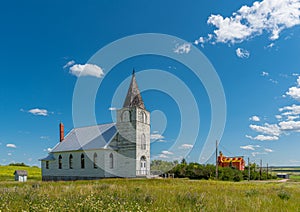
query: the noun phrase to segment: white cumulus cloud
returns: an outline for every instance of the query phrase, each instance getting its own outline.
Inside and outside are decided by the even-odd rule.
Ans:
[[[295,131],[300,132],[300,121],[283,121],[279,123],[279,125],[281,128],[281,130],[286,131]]]
[[[169,155],[173,155],[175,153],[168,151],[164,150],[166,151],[162,151],[162,154]]]
[[[300,86],[299,88],[300,84],[299,86],[300,81],[300,77],[298,77],[297,82],[298,85],[296,86],[290,87],[288,91],[286,92],[286,96],[287,95],[298,101],[300,101]]]
[[[290,90],[286,92],[286,96],[287,95],[298,101],[300,101],[300,88],[298,87],[292,87],[288,89]]]
[[[260,118],[259,117],[254,115],[255,116],[250,117],[249,120],[257,122],[261,121],[260,120]]]
[[[296,105],[294,104],[290,106],[286,106],[278,109],[280,110],[278,111],[282,112],[281,116],[292,116],[290,115],[295,116],[300,115],[300,105]]]
[[[9,148],[16,148],[16,145],[14,144],[6,144],[6,147]]]
[[[43,150],[43,151],[47,152],[51,152],[52,150],[52,148],[48,148]]]
[[[85,64],[83,65],[79,64],[75,64],[70,67],[69,73],[77,77],[84,76],[90,76],[100,78],[104,75],[104,73],[101,67],[98,66],[93,64]]]
[[[35,109],[31,109],[27,112],[32,114],[34,115],[41,116],[48,116],[49,112],[45,109],[33,108]]]
[[[174,53],[181,54],[186,54],[190,52],[191,48],[191,44],[189,43],[184,43],[180,45],[178,44],[176,44],[174,51]]]
[[[154,133],[150,135],[150,139],[153,140],[159,140],[164,139],[164,135],[163,137],[162,135],[158,133]]]
[[[193,147],[193,145],[191,144],[183,144],[178,148],[183,149],[192,149]]]
[[[249,58],[250,54],[250,52],[246,50],[241,48],[237,48],[236,51],[236,55],[240,58]]]
[[[164,154],[161,154],[157,157],[162,158],[168,158],[168,156]]]
[[[256,157],[256,155],[266,155],[268,153],[266,152],[253,152],[251,153],[253,157]]]
[[[76,61],[72,60],[68,62],[62,67],[65,69],[75,64],[75,62]]]
[[[270,152],[274,152],[274,150],[267,148],[263,149],[266,151],[264,152],[272,153]]]
[[[270,124],[266,123],[262,126],[256,125],[251,124],[249,127],[253,130],[257,132],[269,135],[275,136],[279,136],[281,133],[280,127],[276,124]]]
[[[225,43],[238,43],[260,35],[264,33],[269,33],[269,39],[274,40],[278,39],[282,31],[300,24],[300,4],[299,0],[263,0],[260,2],[256,1],[250,6],[245,5],[241,7],[238,11],[234,12],[230,17],[224,17],[221,15],[212,15],[209,17],[207,22],[212,25],[216,28],[213,32],[215,41]]]
[[[248,150],[255,150],[254,146],[252,145],[247,145],[245,146],[240,146],[241,149]]]
[[[280,138],[278,136],[262,135],[258,135],[254,137],[247,135],[246,136],[246,137],[252,140],[266,141],[270,141],[277,140]]]

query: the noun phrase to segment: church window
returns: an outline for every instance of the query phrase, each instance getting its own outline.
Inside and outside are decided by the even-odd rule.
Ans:
[[[46,169],[49,169],[49,161],[46,161]]]
[[[69,168],[72,169],[73,169],[73,158],[72,154],[70,154],[69,159]]]
[[[147,123],[147,116],[145,112],[143,112],[143,115],[144,123]]]
[[[62,157],[63,156],[59,155],[58,162],[58,168],[61,169],[62,169]]]
[[[130,112],[127,110],[123,112],[122,115],[122,122],[126,122],[130,121]]]
[[[114,167],[114,160],[113,155],[114,154],[110,153],[109,158],[109,165],[110,169],[113,169]]]
[[[84,169],[85,167],[85,159],[84,154],[81,154],[81,168]]]
[[[140,122],[145,123],[147,123],[147,117],[145,112],[141,111],[139,114],[139,116]]]
[[[93,165],[94,169],[97,169],[97,153],[94,153],[93,158]]]
[[[142,150],[146,150],[146,139],[145,134],[142,134],[141,137],[141,148]]]

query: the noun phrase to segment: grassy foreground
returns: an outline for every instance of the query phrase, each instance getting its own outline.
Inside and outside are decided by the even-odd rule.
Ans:
[[[300,211],[300,183],[294,183],[239,182],[239,183],[215,181],[204,181],[181,179],[157,179],[153,180],[141,179],[105,179],[94,181],[58,182],[45,182],[35,181],[24,183],[0,181],[0,211]]]

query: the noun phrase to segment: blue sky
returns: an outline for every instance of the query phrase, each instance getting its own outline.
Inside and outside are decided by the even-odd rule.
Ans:
[[[226,124],[219,148],[226,156],[242,155],[257,163],[261,159],[270,165],[300,165],[300,157],[298,153],[300,146],[300,60],[299,56],[300,42],[300,0],[285,0],[239,1],[229,0],[175,1],[91,1],[12,1],[1,3],[0,12],[0,57],[1,65],[0,116],[0,165],[12,162],[23,162],[33,165],[39,165],[38,159],[46,155],[48,150],[59,141],[58,124],[63,121],[67,133],[73,128],[72,103],[75,85],[82,70],[86,70],[87,77],[102,80],[95,103],[95,115],[98,123],[113,122],[115,111],[111,107],[120,107],[120,104],[111,104],[114,94],[120,84],[128,82],[133,66],[136,70],[138,83],[143,82],[142,70],[162,70],[175,76],[187,85],[194,97],[201,120],[198,137],[193,141],[181,141],[179,148],[191,152],[184,156],[190,161],[200,161],[200,153],[210,128],[211,120],[211,107],[209,95],[202,83],[185,65],[173,59],[155,55],[142,55],[122,61],[111,70],[106,70],[101,64],[90,64],[91,58],[98,50],[114,41],[127,36],[144,33],[159,33],[171,35],[183,39],[185,43],[174,43],[174,48],[169,50],[175,54],[189,56],[197,48],[205,55],[213,66],[223,86],[226,99]],[[181,153],[171,148],[180,133],[181,123],[180,110],[189,106],[190,102],[180,105],[174,99],[173,95],[149,88],[142,93],[147,108],[152,114],[152,140],[152,158],[171,160],[182,157]],[[154,83],[158,76],[154,75],[150,78]],[[187,135],[194,132],[187,130]],[[212,158],[207,162],[213,162]]]

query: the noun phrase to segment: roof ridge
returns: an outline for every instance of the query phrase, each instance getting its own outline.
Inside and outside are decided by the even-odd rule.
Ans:
[[[113,125],[117,124],[114,122],[110,122],[112,123],[107,123],[101,124],[91,125],[78,127],[74,127],[70,132],[73,130],[78,129],[87,128],[99,126],[104,125],[111,125],[109,124]]]

